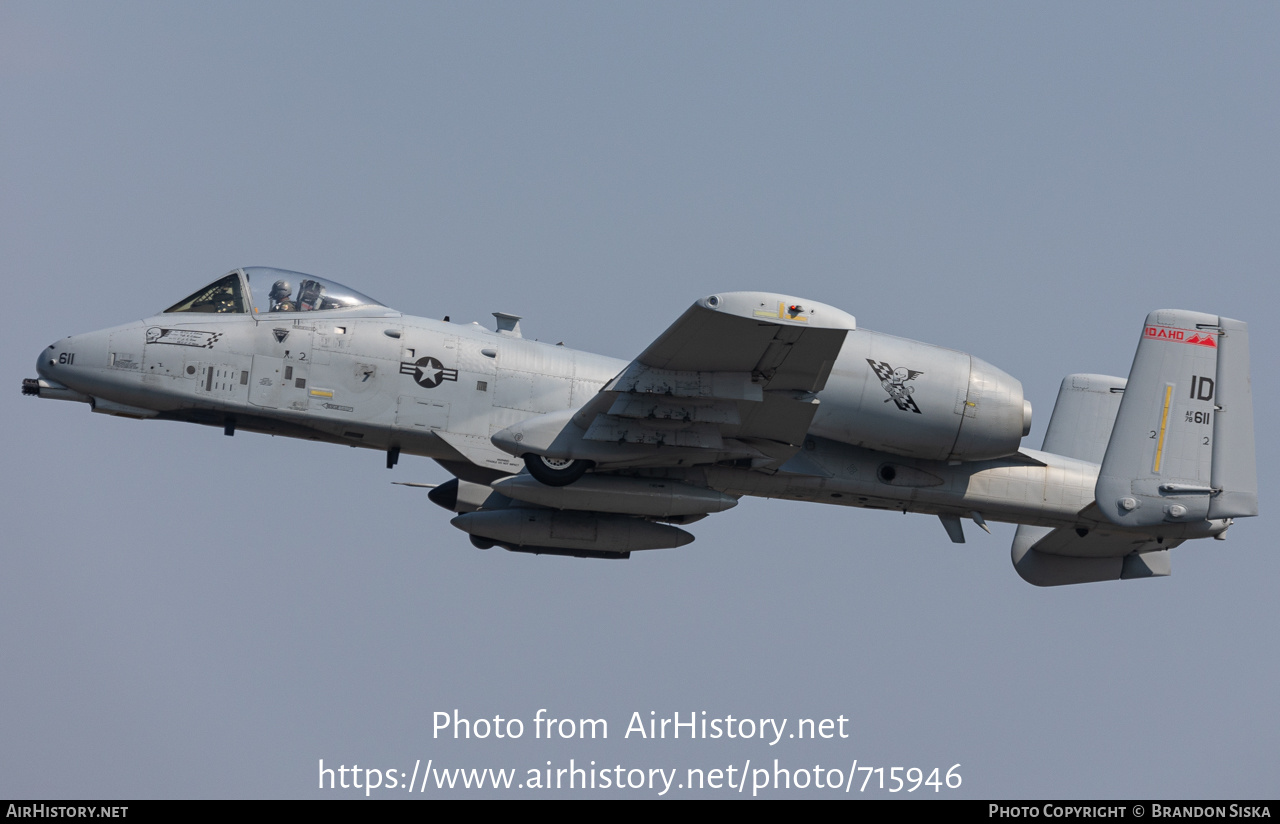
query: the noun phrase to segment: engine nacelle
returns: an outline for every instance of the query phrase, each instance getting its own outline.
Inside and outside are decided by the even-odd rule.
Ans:
[[[1024,398],[1021,383],[1010,375],[969,354],[865,330],[850,331],[820,399],[821,404],[809,430],[819,436],[883,452],[931,460],[986,460],[1014,454],[1031,426],[1031,406]]]

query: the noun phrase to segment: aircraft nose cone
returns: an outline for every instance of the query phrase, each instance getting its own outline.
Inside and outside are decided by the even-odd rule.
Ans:
[[[51,379],[55,377],[56,373],[58,353],[57,352],[58,344],[51,344],[43,350],[37,358],[36,367],[37,374],[42,378]]]
[[[110,337],[114,330],[101,330],[66,337],[46,347],[37,359],[37,373],[41,378],[84,391],[80,384],[87,380],[92,380],[102,365],[106,363]]]
[[[68,338],[45,348],[37,358],[36,367],[38,378],[23,380],[22,391],[24,395],[71,400],[83,402],[91,402],[89,396],[69,387],[66,378],[74,359],[70,354],[71,350],[67,344],[72,339]]]

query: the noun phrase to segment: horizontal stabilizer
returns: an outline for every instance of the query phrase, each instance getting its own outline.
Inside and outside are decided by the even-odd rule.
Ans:
[[[1172,573],[1168,549],[1182,542],[1168,539],[1162,544],[1147,536],[1067,528],[1054,529],[1023,524],[1017,528],[1011,551],[1012,561],[1021,578],[1032,584],[1044,587],[1127,579],[1166,576]]]

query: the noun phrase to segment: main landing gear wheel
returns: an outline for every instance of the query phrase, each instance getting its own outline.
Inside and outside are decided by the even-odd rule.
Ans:
[[[524,458],[525,464],[530,474],[541,483],[551,486],[566,486],[578,480],[594,463],[589,461],[573,459],[557,459],[528,454]]]

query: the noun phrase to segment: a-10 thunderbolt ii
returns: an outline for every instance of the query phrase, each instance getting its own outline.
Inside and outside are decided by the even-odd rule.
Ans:
[[[188,422],[379,449],[391,468],[403,453],[431,457],[456,477],[429,492],[479,548],[620,559],[637,550],[678,547],[694,540],[681,526],[732,507],[743,494],[936,515],[952,541],[963,542],[962,520],[1017,523],[1011,558],[1020,576],[1039,586],[1168,575],[1170,549],[1189,539],[1221,536],[1235,518],[1258,514],[1247,324],[1194,311],[1160,310],[1147,315],[1129,378],[1069,374],[1062,383],[1041,451],[1020,445],[1032,422],[1020,382],[976,356],[858,328],[852,315],[818,302],[765,292],[724,292],[699,299],[630,363],[522,338],[518,317],[496,312],[497,330],[405,315],[334,281],[279,269],[238,268],[147,320],[64,338],[39,354],[36,378],[22,382],[26,394],[88,403],[97,413]]]

